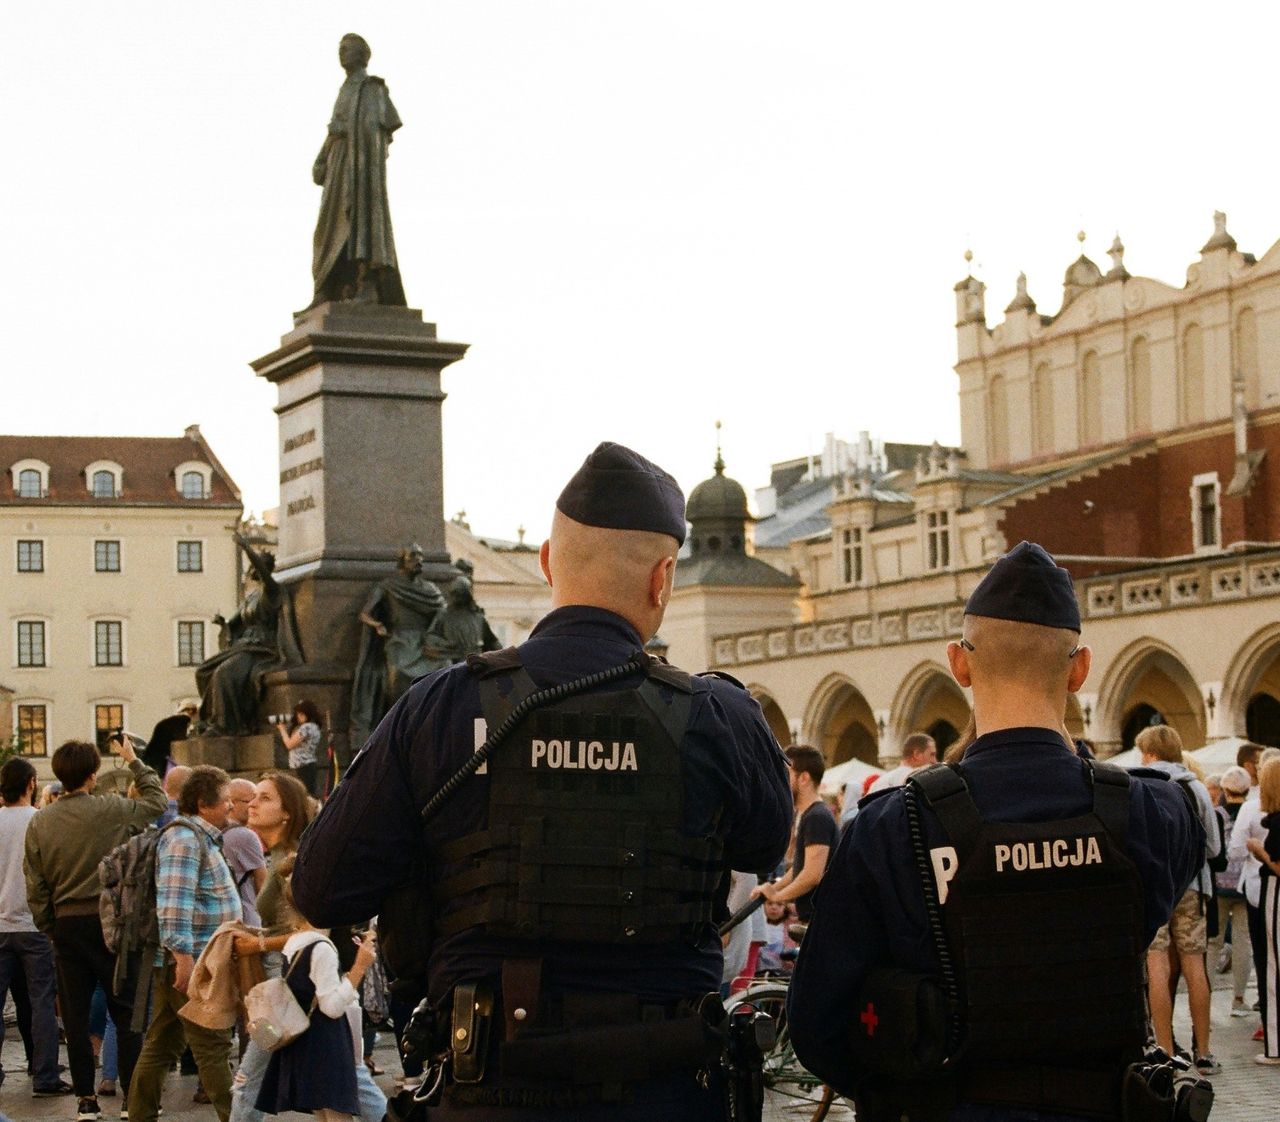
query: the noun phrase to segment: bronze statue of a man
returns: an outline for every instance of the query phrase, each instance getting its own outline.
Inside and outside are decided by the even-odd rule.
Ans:
[[[362,743],[396,700],[407,690],[414,680],[449,662],[427,652],[425,638],[444,601],[439,589],[422,575],[424,552],[415,543],[401,551],[397,573],[379,582],[372,590],[360,614],[362,638],[353,685],[351,720],[353,741]]]
[[[402,125],[383,80],[366,73],[371,51],[365,39],[350,33],[339,42],[339,62],[348,75],[338,93],[326,138],[313,167],[313,181],[324,188],[314,237],[313,272],[315,291],[313,305],[329,300],[347,300],[403,306],[406,302],[398,269],[389,210],[385,164],[393,133]]]

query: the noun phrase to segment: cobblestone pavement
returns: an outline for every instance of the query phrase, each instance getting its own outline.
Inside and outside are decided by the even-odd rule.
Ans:
[[[1280,1117],[1280,1069],[1256,1066],[1252,1060],[1262,1047],[1250,1039],[1258,1023],[1257,1017],[1230,1018],[1231,995],[1229,977],[1214,976],[1212,1047],[1224,1069],[1214,1080],[1217,1095],[1212,1122],[1273,1122]],[[20,1041],[10,1019],[1,1055],[7,1076],[0,1088],[0,1117],[15,1122],[33,1122],[47,1119],[74,1120],[76,1104],[72,1096],[50,1099],[33,1099]],[[167,1081],[164,1100],[164,1122],[217,1122],[212,1107],[192,1104],[196,1078],[174,1074]],[[381,1034],[375,1055],[377,1063],[389,1073],[377,1080],[388,1093],[394,1088],[391,1074],[399,1070],[390,1036]],[[772,1104],[766,1114],[767,1122],[798,1122],[810,1116],[811,1108]],[[1180,1041],[1190,1041],[1190,1027],[1184,994],[1179,1000],[1175,1026]],[[112,1122],[118,1115],[120,1099],[100,1099],[104,1122]],[[851,1122],[854,1113],[841,1104],[827,1116],[834,1122]],[[1257,993],[1251,988],[1247,997],[1251,1004]]]

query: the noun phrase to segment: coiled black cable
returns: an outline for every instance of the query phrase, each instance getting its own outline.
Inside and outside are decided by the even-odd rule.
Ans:
[[[947,1031],[947,1059],[954,1059],[960,1049],[961,1031],[959,993],[955,968],[941,915],[936,883],[933,871],[927,855],[916,790],[909,780],[905,785],[904,796],[909,833],[914,857],[923,892],[927,918],[939,960],[943,988],[948,1004]]]
[[[644,669],[648,666],[650,656],[638,649],[626,662],[570,682],[535,692],[516,705],[508,715],[473,754],[442,786],[428,802],[421,813],[423,823],[428,822],[448,798],[487,761],[493,752],[511,733],[519,722],[533,710],[557,702]]]

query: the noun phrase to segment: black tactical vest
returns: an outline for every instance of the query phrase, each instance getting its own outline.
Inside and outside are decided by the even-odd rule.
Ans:
[[[1107,1082],[1142,1054],[1146,1033],[1143,892],[1137,872],[1124,847],[1129,815],[1129,776],[1119,768],[1087,761],[1093,792],[1092,811],[1071,819],[1038,823],[984,822],[967,787],[962,767],[941,766],[917,773],[909,780],[924,794],[955,849],[957,865],[949,865],[949,855],[935,849],[931,854],[940,892],[946,887],[942,912],[956,968],[962,1017],[964,1066],[975,1076],[961,1091],[964,1101],[1024,1102],[1040,1106],[1091,1098],[1078,1073],[1095,1069],[1100,1073],[1099,1100],[1107,1102]],[[1054,1071],[1067,1076],[1056,1090]]]
[[[432,895],[437,907],[436,934],[447,935],[472,929],[503,937],[600,943],[643,944],[699,939],[712,921],[717,887],[723,875],[720,836],[692,838],[682,835],[683,786],[681,748],[689,720],[693,690],[689,675],[654,661],[636,687],[584,693],[530,712],[494,752],[484,771],[469,781],[488,784],[488,827],[440,847],[433,856]],[[476,658],[484,717],[491,731],[536,687],[512,649]]]

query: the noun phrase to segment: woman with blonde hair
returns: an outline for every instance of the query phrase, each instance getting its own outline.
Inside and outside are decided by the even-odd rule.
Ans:
[[[1267,829],[1265,840],[1249,839],[1247,849],[1261,864],[1261,889],[1260,902],[1263,922],[1264,942],[1263,960],[1266,968],[1259,973],[1258,988],[1262,1015],[1264,1052],[1255,1056],[1257,1064],[1280,1066],[1280,984],[1277,980],[1280,976],[1280,759],[1273,758],[1262,764],[1259,770],[1259,795],[1262,826]]]

